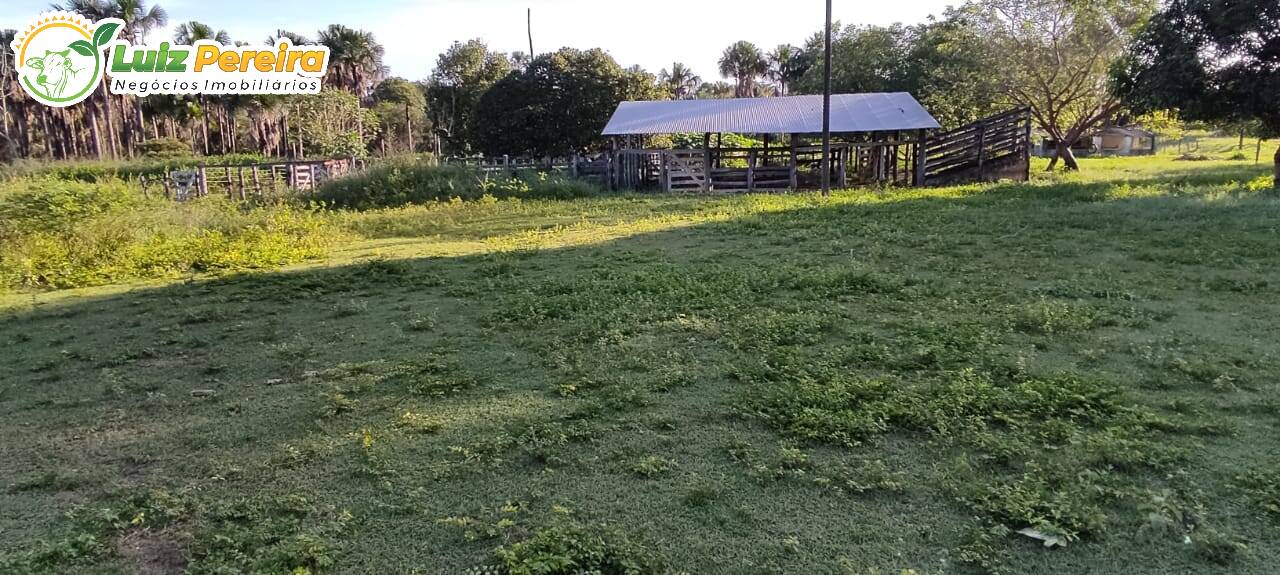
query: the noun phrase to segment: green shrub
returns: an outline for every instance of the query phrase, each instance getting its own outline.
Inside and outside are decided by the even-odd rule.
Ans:
[[[435,166],[409,161],[390,161],[357,175],[328,182],[317,191],[316,196],[319,200],[339,208],[366,209],[453,200],[477,200],[487,195],[498,198],[553,199],[569,199],[600,194],[599,189],[587,183],[562,177],[542,174],[502,179],[486,179],[477,171],[461,167]]]
[[[507,575],[563,575],[580,574],[619,575],[647,575],[667,572],[661,561],[648,551],[628,539],[624,534],[608,529],[590,529],[575,525],[564,525],[539,530],[527,540],[498,548],[495,552],[498,564],[491,571]]]
[[[222,197],[209,197],[184,203],[145,198],[137,188],[117,179],[95,183],[44,178],[26,179],[0,186],[0,287],[71,288],[105,284],[131,279],[174,277],[194,272],[271,268],[321,256],[340,234],[313,208],[284,204],[247,208]]]
[[[194,155],[190,144],[174,137],[164,137],[143,142],[138,145],[138,150],[144,158],[153,159],[188,158]]]

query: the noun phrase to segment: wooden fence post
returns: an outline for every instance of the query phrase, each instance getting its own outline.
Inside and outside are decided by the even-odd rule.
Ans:
[[[755,187],[755,172],[757,157],[755,149],[748,151],[748,157],[746,178],[746,182],[748,191],[753,191]]]
[[[203,197],[208,195],[207,176],[207,172],[206,167],[202,165],[199,167],[198,174],[199,181],[197,186],[197,190],[200,196]]]
[[[703,150],[704,162],[704,176],[703,191],[710,191],[712,188],[712,159],[710,146],[711,144],[711,133],[704,133],[704,146]]]
[[[790,134],[790,163],[789,167],[790,187],[793,191],[799,189],[798,172],[797,145],[797,134]]]
[[[843,188],[848,187],[847,180],[847,160],[849,149],[843,147],[838,155],[837,181],[838,187]]]
[[[984,177],[984,162],[985,152],[984,154],[985,141],[986,123],[984,122],[979,124],[978,128],[977,151],[977,164],[978,180],[982,181]]]
[[[917,139],[915,152],[914,179],[913,183],[915,187],[923,187],[926,182],[927,154],[927,141],[926,130],[922,129],[917,131]]]
[[[1024,137],[1024,152],[1023,156],[1025,167],[1024,181],[1030,181],[1031,168],[1030,165],[1030,153],[1032,134],[1032,121],[1029,109],[1024,112],[1026,115]],[[1153,140],[1153,148],[1154,146],[1154,138]]]
[[[671,190],[671,178],[668,153],[673,154],[673,152],[660,152],[661,172],[661,182],[662,190],[669,193]]]

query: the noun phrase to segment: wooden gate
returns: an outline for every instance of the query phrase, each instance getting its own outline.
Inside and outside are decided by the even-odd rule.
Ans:
[[[707,173],[703,151],[693,150],[669,150],[663,152],[663,190],[668,192],[673,191],[696,191],[708,189]]]

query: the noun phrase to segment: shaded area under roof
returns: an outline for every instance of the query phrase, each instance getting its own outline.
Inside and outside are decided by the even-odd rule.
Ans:
[[[822,132],[822,95],[803,95],[779,97],[711,100],[631,101],[621,103],[602,133],[607,136],[615,135],[694,133],[738,133],[813,134]],[[831,95],[831,132],[838,133],[931,129],[941,128],[938,123],[908,92]]]

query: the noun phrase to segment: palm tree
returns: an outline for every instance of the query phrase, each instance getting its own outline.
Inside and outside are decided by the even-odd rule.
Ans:
[[[80,14],[95,21],[113,17],[121,17],[121,11],[116,3],[106,0],[70,0],[63,6],[54,5],[54,7]],[[99,91],[105,124],[108,148],[113,159],[119,157],[119,152],[111,102],[111,97],[108,93],[105,82],[99,84]],[[97,115],[94,108],[98,105],[90,101],[87,105],[92,122],[91,129],[93,136],[93,148],[98,158],[102,159],[103,153]],[[46,137],[51,136],[46,133]]]
[[[10,67],[15,59],[11,45],[16,36],[16,30],[3,28],[0,32],[0,139],[0,161],[5,161],[22,155],[22,149],[20,141],[15,140],[14,136],[22,137],[16,125],[11,131],[10,124],[11,113],[10,104],[10,99],[16,100],[16,94],[12,89],[16,83],[11,80],[11,72]]]
[[[274,35],[268,36],[266,43],[274,46],[279,40],[286,40],[293,45],[306,45],[315,43],[308,38],[300,34],[281,29],[278,29]]]
[[[53,5],[54,8],[76,13],[84,16],[95,21],[116,16],[114,6],[109,2],[105,0],[68,0],[65,4],[60,6],[56,4]]]
[[[777,83],[779,94],[784,96],[788,94],[789,88],[800,76],[804,71],[802,63],[802,53],[796,48],[789,44],[782,44],[767,56],[768,66],[768,76]]]
[[[367,98],[373,86],[377,84],[387,72],[387,67],[382,64],[384,48],[377,42],[372,33],[362,30],[357,30],[338,24],[334,24],[319,32],[318,42],[330,49],[330,66],[333,71],[329,76],[329,82],[352,93],[363,100]]]
[[[688,67],[676,61],[672,66],[670,71],[664,69],[660,71],[659,82],[668,92],[673,99],[678,100],[694,97],[698,88],[702,82],[701,78],[693,73]]]
[[[168,14],[162,7],[155,5],[148,7],[143,0],[114,0],[112,10],[115,16],[126,22],[121,35],[126,39],[138,43],[145,43],[146,34],[155,29],[168,25]]]
[[[728,78],[733,78],[736,82],[735,97],[751,97],[755,95],[755,79],[768,71],[768,65],[762,52],[752,43],[745,41],[739,41],[726,49],[719,62],[719,69],[722,76]]]
[[[206,24],[196,21],[189,21],[179,25],[174,31],[175,41],[180,44],[191,45],[198,41],[205,40],[214,41],[224,44],[231,44],[230,35],[224,30],[217,30]],[[203,154],[208,155],[211,151],[209,139],[210,108],[208,104],[208,99],[203,93],[198,95],[199,111],[202,118],[202,132]]]
[[[215,41],[224,44],[231,44],[230,35],[224,30],[219,30],[215,31],[211,26],[197,21],[190,21],[178,25],[174,30],[175,41],[180,44],[191,45],[200,40],[206,40]]]

